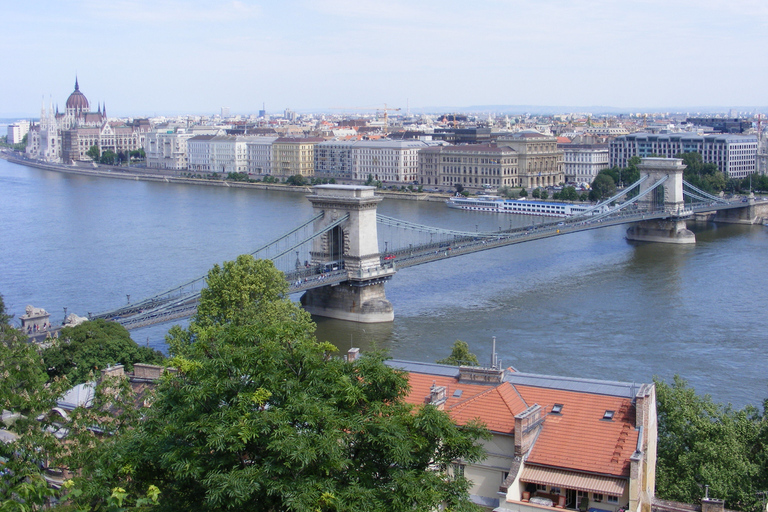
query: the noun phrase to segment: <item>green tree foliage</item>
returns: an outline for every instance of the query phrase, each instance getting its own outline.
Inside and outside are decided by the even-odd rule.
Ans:
[[[603,199],[606,199],[614,195],[616,191],[616,185],[614,180],[610,174],[601,172],[594,178],[589,195],[589,199],[592,201],[599,201]]]
[[[468,344],[465,342],[460,340],[456,340],[453,345],[451,353],[447,358],[436,361],[439,364],[445,364],[457,366],[478,366],[479,364],[477,357],[474,353],[470,352]]]
[[[117,154],[110,150],[106,150],[101,156],[98,162],[105,165],[115,165],[120,162]]]
[[[299,174],[297,174],[287,178],[286,183],[293,186],[305,186],[309,183],[306,177]]]
[[[542,198],[541,197],[541,189],[537,187],[532,192],[531,196],[536,199]]]
[[[43,352],[43,358],[50,378],[66,376],[72,386],[89,380],[89,376],[92,372],[97,375],[101,369],[117,364],[124,364],[126,371],[132,371],[134,363],[160,364],[164,359],[163,354],[148,347],[140,347],[131,338],[127,330],[119,324],[101,319],[85,322],[75,327],[66,327],[61,330],[59,340]]]
[[[90,157],[93,161],[99,161],[100,157],[100,151],[98,145],[94,145],[90,147],[86,153],[86,155]]]
[[[737,410],[714,403],[708,395],[700,396],[678,375],[671,385],[656,380],[658,407],[658,428],[657,495],[662,498],[697,504],[703,495],[703,487],[709,484],[709,496],[725,500],[727,508],[755,512],[760,505],[756,492],[768,489],[768,399],[764,403],[764,410],[762,414],[752,406]]]
[[[559,195],[559,199],[565,201],[576,201],[579,199],[579,195],[576,190],[574,186],[566,186],[560,191]]]
[[[717,169],[716,163],[704,163],[701,155],[697,151],[675,155],[675,158],[681,158],[686,166],[683,177],[685,181],[696,187],[712,194],[716,194],[726,189],[726,182],[725,175]]]
[[[353,362],[333,357],[334,346],[314,340],[314,326],[308,314],[287,298],[285,281],[269,261],[255,261],[248,255],[210,270],[207,291],[188,329],[175,328],[169,341],[178,373],[161,381],[144,423],[121,437],[121,444],[102,461],[108,470],[95,470],[91,473],[112,475],[101,487],[119,486],[132,495],[144,495],[149,484],[157,485],[162,493],[158,504],[162,510],[385,511],[433,510],[445,502],[450,510],[474,510],[468,499],[468,482],[462,477],[447,479],[447,470],[454,460],[474,461],[483,455],[475,441],[486,433],[476,424],[458,428],[445,413],[429,405],[414,408],[403,401],[408,388],[406,375],[385,365],[381,354],[366,355]]]
[[[520,193],[519,191],[519,195],[522,199],[523,198],[527,197],[528,193],[526,189],[525,188],[521,188]]]

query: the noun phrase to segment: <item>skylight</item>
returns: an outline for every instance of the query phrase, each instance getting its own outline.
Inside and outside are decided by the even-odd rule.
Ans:
[[[554,404],[551,412],[556,414],[560,414],[563,408],[563,404]]]
[[[604,420],[612,420],[614,416],[615,412],[615,411],[610,410],[606,410],[603,417]]]

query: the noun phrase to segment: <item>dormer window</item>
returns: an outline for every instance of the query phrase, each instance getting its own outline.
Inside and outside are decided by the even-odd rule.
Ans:
[[[563,404],[554,404],[551,412],[555,414],[560,414],[563,408]]]
[[[602,419],[605,420],[610,421],[613,419],[615,412],[615,411],[610,410],[606,410]]]

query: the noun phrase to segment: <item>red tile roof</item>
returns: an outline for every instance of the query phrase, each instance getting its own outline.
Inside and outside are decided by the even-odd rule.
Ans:
[[[635,410],[631,398],[625,397],[510,383],[485,384],[460,382],[458,376],[413,372],[408,373],[411,390],[406,400],[413,404],[424,404],[433,385],[447,387],[447,398],[444,408],[458,424],[463,424],[474,419],[481,420],[492,432],[509,435],[514,433],[514,417],[537,403],[546,417],[541,430],[527,458],[527,464],[622,477],[629,477],[630,458],[634,452],[638,437],[635,427]],[[551,413],[554,403],[563,405],[560,415]],[[613,420],[602,419],[606,411],[614,411]],[[461,390],[461,396],[455,396],[456,390]]]

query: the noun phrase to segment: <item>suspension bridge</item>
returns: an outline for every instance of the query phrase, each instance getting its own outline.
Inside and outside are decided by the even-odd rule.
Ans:
[[[488,232],[468,232],[426,226],[378,214],[377,205],[382,199],[374,194],[374,187],[343,185],[319,185],[307,198],[313,205],[314,215],[292,230],[250,253],[257,259],[269,259],[285,274],[290,293],[302,293],[301,303],[311,314],[365,323],[384,322],[394,320],[394,311],[384,292],[384,284],[400,269],[495,248],[620,224],[630,224],[626,237],[631,240],[673,243],[694,243],[696,236],[685,226],[685,220],[702,213],[726,217],[726,221],[751,223],[758,219],[758,209],[768,217],[768,203],[755,204],[754,199],[727,200],[707,193],[682,180],[683,164],[679,159],[646,158],[640,165],[641,177],[637,182],[579,215],[528,226]],[[143,300],[91,316],[116,321],[130,329],[187,317],[194,314],[206,276],[200,277]],[[378,233],[378,227],[388,230],[388,239],[382,252]]]

